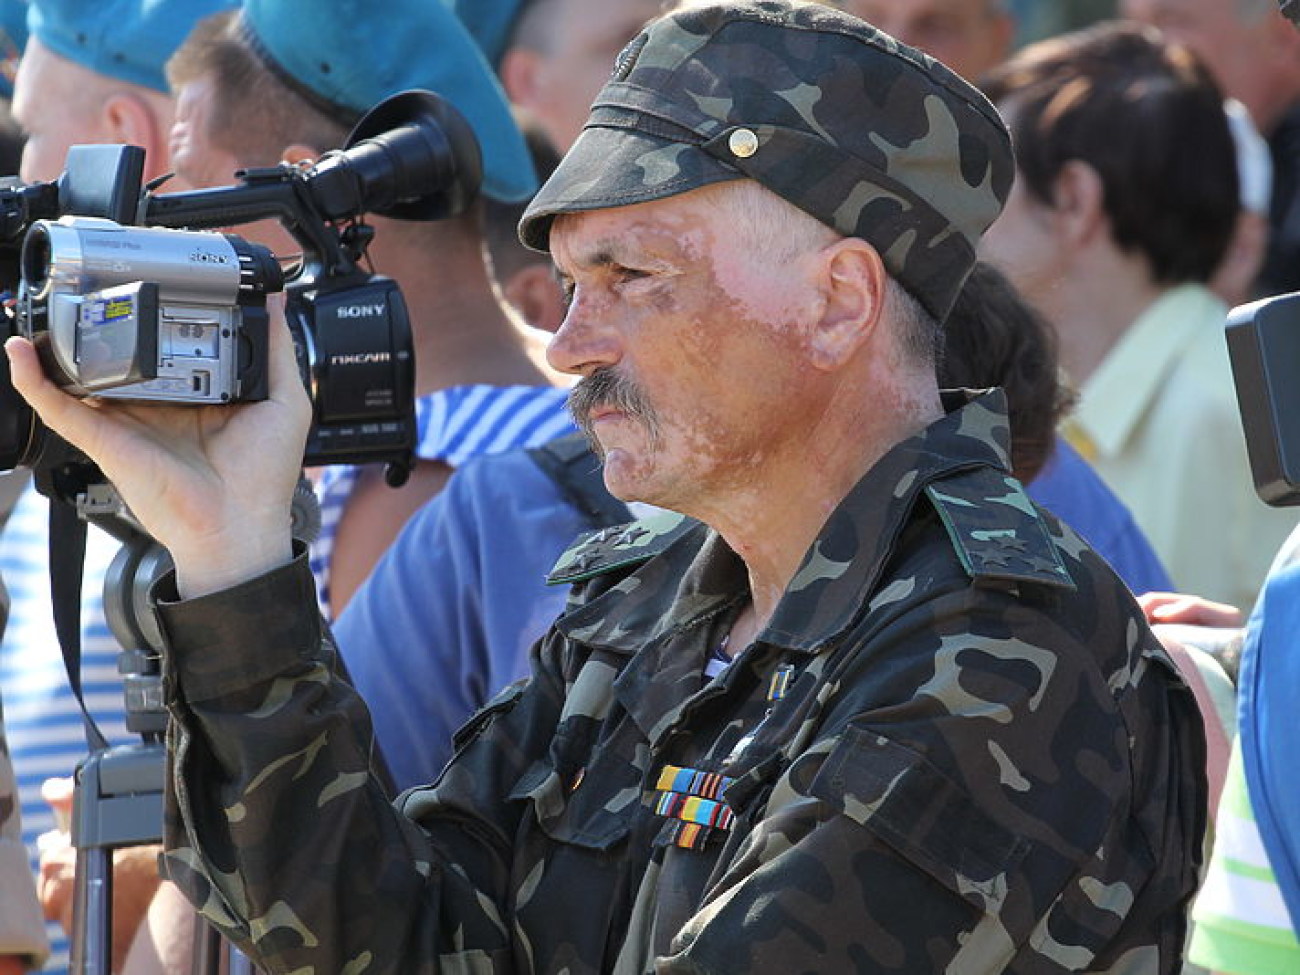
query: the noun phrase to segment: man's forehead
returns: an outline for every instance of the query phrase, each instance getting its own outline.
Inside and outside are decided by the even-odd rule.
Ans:
[[[553,258],[561,269],[589,267],[622,262],[652,254],[663,255],[682,251],[695,236],[691,231],[702,228],[710,218],[711,208],[696,206],[685,208],[678,206],[676,198],[633,205],[559,215],[551,228],[550,245]]]
[[[838,0],[837,5],[847,12],[868,20],[887,12],[906,14],[914,17],[941,14],[955,14],[981,16],[997,12],[1001,5],[999,0]]]
[[[628,24],[639,28],[642,23],[662,13],[665,8],[665,0],[557,0],[548,17],[553,27],[559,28],[562,21],[565,26],[581,26],[589,30],[599,25]]]

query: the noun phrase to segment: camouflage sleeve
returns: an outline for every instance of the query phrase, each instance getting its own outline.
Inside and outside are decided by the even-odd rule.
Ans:
[[[16,782],[3,730],[2,712],[0,712],[0,889],[5,893],[0,899],[0,956],[24,956],[31,959],[33,968],[39,967],[49,950],[32,874],[21,833],[20,806]]]
[[[1126,680],[1145,681],[1153,720],[1159,720],[1162,680],[1153,661],[1109,679],[1074,633],[1010,598],[971,590],[923,603],[874,635],[868,652],[849,653],[836,679],[838,701],[812,741],[780,774],[753,813],[742,802],[736,818],[754,826],[713,876],[707,900],[654,969],[661,974],[822,970],[818,959],[852,959],[853,970],[876,972],[942,971],[951,975],[1072,971],[1176,971],[1184,930],[1181,918],[1196,882],[1195,822],[1180,803],[1196,792],[1159,766],[1136,770],[1129,758],[1129,731],[1114,698]],[[1162,814],[1185,819],[1187,834],[1161,830]],[[1152,801],[1134,794],[1137,774],[1148,774]],[[1171,854],[1172,872],[1156,858]],[[1155,735],[1155,724],[1135,733]]]
[[[484,971],[507,970],[508,933],[502,919],[509,878],[510,811],[496,797],[507,791],[497,783],[517,779],[533,728],[544,728],[553,692],[532,694],[534,719],[520,718],[513,731],[521,751],[498,755],[497,765],[480,764],[460,804],[443,806],[434,832],[422,830],[398,812],[371,773],[373,741],[368,714],[353,689],[333,674],[334,647],[318,615],[305,559],[226,593],[180,603],[160,602],[159,614],[170,648],[164,674],[171,715],[165,870],[198,909],[267,972],[425,972],[438,970],[438,954],[452,945],[461,958],[478,957]],[[495,705],[501,713],[512,707],[513,697]],[[439,851],[455,850],[454,867]]]

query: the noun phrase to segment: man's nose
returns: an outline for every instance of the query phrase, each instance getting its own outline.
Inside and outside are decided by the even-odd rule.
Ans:
[[[574,298],[570,303],[563,321],[548,345],[547,358],[553,368],[566,373],[585,376],[597,368],[616,364],[621,356],[617,330],[604,314],[576,292]]]

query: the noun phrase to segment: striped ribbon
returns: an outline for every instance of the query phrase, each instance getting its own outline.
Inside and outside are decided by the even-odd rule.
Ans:
[[[735,780],[722,774],[668,765],[663,768],[656,784],[656,797],[652,803],[656,814],[675,821],[669,831],[675,846],[690,849],[700,849],[714,830],[730,830],[734,820],[732,810],[717,798]]]

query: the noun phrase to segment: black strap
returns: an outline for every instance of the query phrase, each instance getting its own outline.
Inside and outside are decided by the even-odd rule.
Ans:
[[[631,522],[635,518],[625,504],[612,496],[605,486],[600,464],[583,434],[575,433],[527,450],[529,455],[542,471],[547,474],[579,512],[591,522],[594,529]]]
[[[56,499],[50,500],[49,545],[50,578],[54,623],[70,685],[82,713],[87,742],[92,751],[107,748],[109,744],[86,707],[81,686],[81,631],[80,608],[87,534],[87,525],[80,517],[74,504]]]

